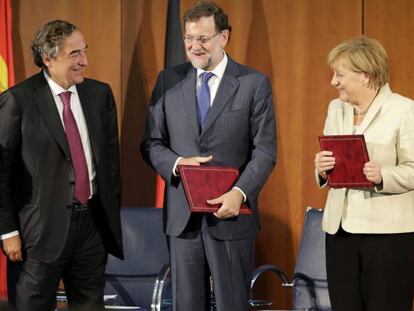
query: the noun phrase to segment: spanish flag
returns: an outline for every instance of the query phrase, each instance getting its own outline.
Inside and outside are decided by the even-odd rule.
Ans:
[[[12,39],[12,30],[11,32],[12,22],[11,9],[10,0],[0,0],[0,94],[15,83],[13,58]],[[6,259],[1,252],[0,254],[0,297],[7,297],[7,288]]]
[[[0,0],[0,93],[7,89],[9,87],[13,85],[15,81],[14,72],[13,52],[12,45],[12,31],[11,33],[12,21],[10,0]]]

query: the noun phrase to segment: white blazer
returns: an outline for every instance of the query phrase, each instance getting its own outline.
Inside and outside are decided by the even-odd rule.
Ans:
[[[351,233],[395,233],[414,232],[414,101],[391,91],[387,83],[380,90],[368,111],[364,119],[354,134],[363,134],[366,141],[370,160],[381,164],[381,168],[383,183],[382,189],[352,189],[342,188],[329,190],[325,207],[322,226],[324,231],[331,234],[336,234],[341,222],[344,230]],[[353,134],[353,108],[350,104],[336,99],[330,102],[324,129],[324,135],[338,135]],[[318,186],[323,187],[327,184],[322,182],[315,170]]]

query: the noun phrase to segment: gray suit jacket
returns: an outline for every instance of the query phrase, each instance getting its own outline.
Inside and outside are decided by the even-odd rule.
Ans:
[[[259,228],[259,218],[257,200],[260,191],[275,165],[276,151],[276,137],[274,111],[271,86],[267,77],[260,73],[239,64],[229,59],[226,69],[212,106],[208,114],[204,128],[200,132],[197,116],[196,89],[196,69],[189,63],[169,68],[161,72],[154,89],[141,151],[145,160],[161,175],[166,182],[165,205],[165,233],[176,237],[181,234],[189,220],[190,212],[180,179],[172,174],[174,164],[179,156],[185,157],[213,155],[213,161],[208,165],[233,166],[238,167],[241,174],[236,184],[247,196],[247,203],[253,211],[253,215],[244,215],[221,221],[213,215],[206,215],[210,234],[219,239],[237,239],[254,237]]]

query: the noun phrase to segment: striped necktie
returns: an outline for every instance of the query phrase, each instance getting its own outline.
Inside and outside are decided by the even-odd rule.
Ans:
[[[201,129],[203,129],[205,120],[207,115],[210,108],[211,102],[210,89],[208,83],[209,79],[215,75],[211,72],[202,72],[204,73],[200,74],[201,80],[201,84],[198,90],[197,95],[198,112],[199,122]]]

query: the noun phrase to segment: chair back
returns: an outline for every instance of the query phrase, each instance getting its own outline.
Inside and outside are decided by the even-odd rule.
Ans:
[[[293,285],[293,305],[294,309],[305,309],[321,311],[330,311],[331,309],[329,298],[326,271],[325,248],[325,234],[321,228],[323,210],[308,207],[305,216],[305,220],[302,233],[301,241],[296,263]]]
[[[158,275],[164,265],[169,264],[169,258],[167,240],[163,232],[163,209],[153,208],[126,207],[121,209],[121,214],[124,252],[125,258],[123,261],[113,256],[109,256],[106,268],[106,283],[105,292],[106,298],[116,295],[112,301],[107,301],[108,304],[112,304],[128,306],[138,306],[143,308],[139,310],[151,310],[151,305],[153,298],[155,283]]]

